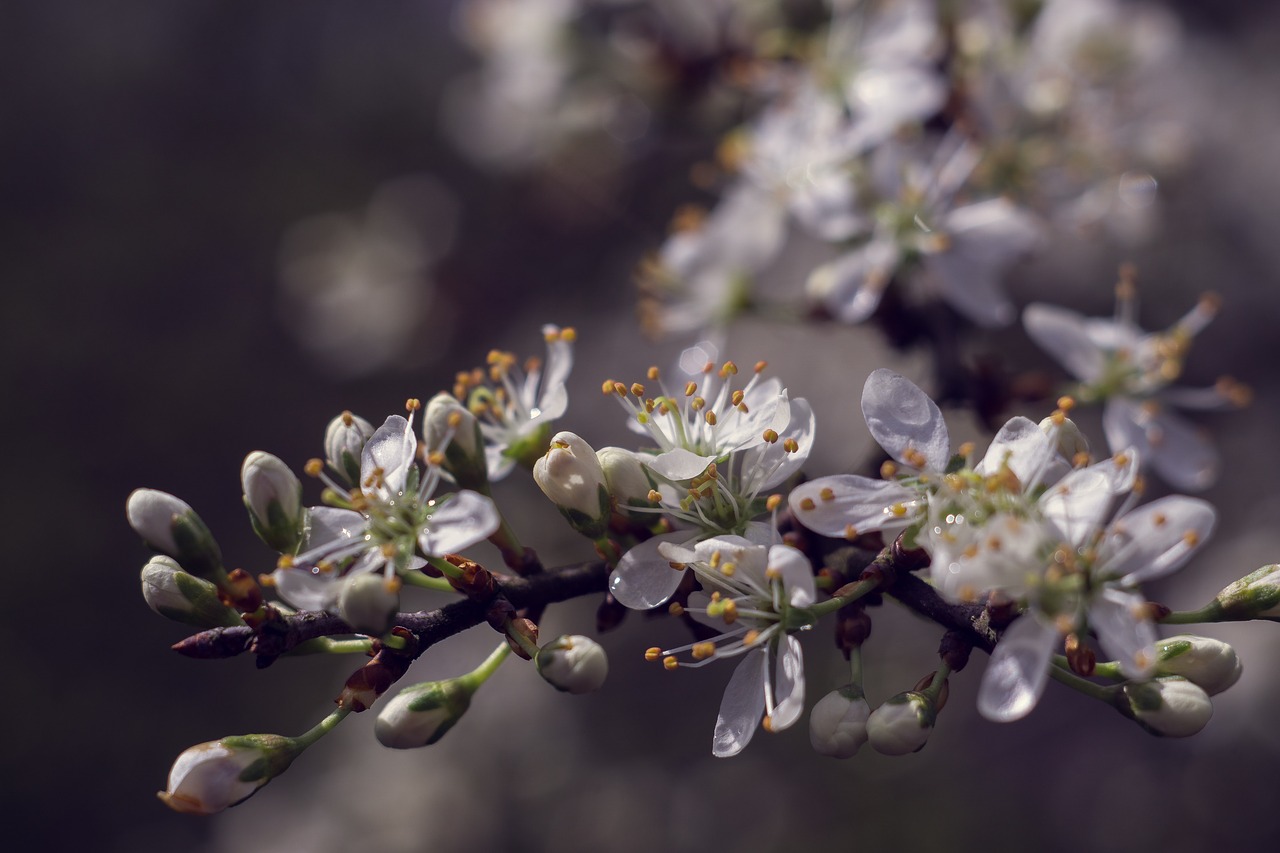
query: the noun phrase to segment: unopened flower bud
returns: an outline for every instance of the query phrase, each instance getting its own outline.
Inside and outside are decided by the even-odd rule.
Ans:
[[[483,489],[488,483],[487,465],[482,434],[476,416],[449,393],[440,392],[427,403],[423,423],[424,438],[428,448],[443,453],[443,467],[461,487],[477,490]],[[451,433],[452,437],[446,446],[445,440]]]
[[[849,684],[825,695],[815,704],[810,713],[810,739],[814,750],[820,754],[837,758],[851,758],[868,739],[868,721],[871,711],[861,689],[856,684]]]
[[[358,632],[378,636],[389,630],[399,606],[399,584],[397,579],[388,580],[380,573],[364,573],[348,579],[343,584],[337,598],[337,613],[346,623]]]
[[[324,443],[326,461],[331,470],[349,486],[359,483],[361,456],[364,446],[374,432],[374,427],[367,421],[349,412],[344,412],[329,423],[326,429]]]
[[[1052,416],[1042,420],[1039,424],[1040,429],[1055,443],[1058,451],[1066,460],[1074,460],[1081,454],[1089,454],[1089,444],[1087,439],[1071,419],[1058,416]]]
[[[633,452],[620,447],[606,447],[597,451],[596,455],[601,467],[608,491],[621,509],[633,503],[647,507],[652,505],[648,496],[653,487],[642,464]]]
[[[1219,593],[1210,607],[1218,606],[1226,617],[1233,620],[1264,619],[1280,622],[1280,563],[1262,567],[1228,586]]]
[[[867,720],[866,733],[871,746],[879,752],[889,755],[902,755],[918,751],[925,745],[936,719],[936,710],[930,698],[921,692],[911,691],[895,695],[872,712]]]
[[[390,748],[409,749],[434,744],[452,728],[469,708],[474,689],[461,679],[449,679],[441,681],[421,683],[404,689],[387,703],[379,713],[375,723],[375,734],[380,743]]]
[[[1223,692],[1237,682],[1242,672],[1242,665],[1234,649],[1229,644],[1215,639],[1192,635],[1178,635],[1157,642],[1157,674],[1181,676],[1198,686],[1211,696]]]
[[[587,442],[571,432],[560,432],[553,437],[548,452],[535,462],[533,470],[534,479],[547,497],[554,502],[576,530],[592,539],[599,538],[605,531],[610,511],[609,495],[600,463],[594,451]]]
[[[244,503],[249,513],[252,527],[265,544],[281,553],[293,553],[302,539],[304,524],[301,482],[282,460],[268,453],[256,451],[246,457],[242,466],[241,477]]]
[[[197,814],[214,814],[245,800],[273,778],[284,772],[300,750],[292,739],[274,735],[246,735],[226,738],[193,746],[179,755],[170,772],[167,790],[157,794],[164,803],[176,811]]]
[[[129,496],[126,506],[127,517],[130,524],[150,547],[177,560],[188,572],[199,577],[214,577],[222,574],[221,554],[218,545],[204,523],[189,505],[171,494],[151,489],[136,489]]]
[[[1207,693],[1197,685],[1183,678],[1170,676],[1146,682],[1127,682],[1116,699],[1118,709],[1155,736],[1184,737],[1193,735],[1202,730],[1212,716],[1212,703]]]
[[[542,646],[535,659],[537,670],[544,680],[561,691],[577,694],[593,692],[602,686],[608,675],[608,660],[604,649],[592,639],[579,635],[564,635]]]
[[[242,619],[220,599],[216,585],[185,572],[176,562],[166,556],[156,556],[141,571],[141,581],[143,597],[150,608],[158,614],[174,620],[202,628],[225,627],[243,624]]]

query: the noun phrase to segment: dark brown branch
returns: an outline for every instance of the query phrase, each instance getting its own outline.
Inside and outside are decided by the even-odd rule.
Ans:
[[[933,587],[915,575],[901,572],[886,589],[887,593],[915,612],[959,634],[974,646],[989,653],[995,648],[996,634],[987,624],[987,609],[982,605],[949,604],[939,596]]]

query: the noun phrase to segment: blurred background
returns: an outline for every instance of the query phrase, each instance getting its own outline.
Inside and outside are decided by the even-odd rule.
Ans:
[[[393,753],[373,740],[371,713],[352,718],[245,805],[208,820],[173,814],[156,800],[174,756],[189,745],[232,733],[301,733],[324,714],[356,660],[301,658],[256,671],[251,660],[187,661],[167,649],[186,632],[147,610],[136,577],[148,554],[124,521],[124,497],[137,485],[163,489],[192,502],[219,538],[231,565],[264,572],[273,560],[245,523],[237,475],[246,452],[267,449],[297,467],[319,452],[326,421],[344,408],[377,422],[415,395],[425,400],[495,347],[540,356],[542,322],[579,328],[569,415],[559,423],[600,446],[627,441],[620,413],[597,392],[602,378],[639,379],[649,364],[671,364],[690,340],[646,341],[635,322],[634,268],[663,241],[671,212],[693,199],[689,169],[712,153],[715,114],[675,96],[662,105],[580,93],[562,103],[564,69],[524,66],[506,71],[531,108],[490,100],[486,44],[535,32],[546,20],[474,19],[456,2],[10,3],[0,27],[0,201],[5,453],[16,489],[1,498],[14,554],[1,624],[13,692],[6,705],[4,821],[8,836],[41,850],[153,851],[525,850],[776,850],[815,846],[1012,850],[1248,849],[1271,842],[1280,695],[1280,627],[1265,623],[1206,628],[1236,645],[1246,665],[1242,682],[1215,700],[1215,720],[1188,741],[1155,740],[1115,713],[1055,685],[1029,719],[998,727],[973,711],[982,657],[952,681],[951,700],[924,752],[892,760],[868,750],[844,763],[813,755],[804,726],[755,740],[739,758],[713,760],[709,740],[729,664],[673,674],[643,663],[643,648],[681,641],[678,627],[634,615],[604,640],[613,668],[605,690],[583,698],[554,693],[526,667],[509,664],[445,741],[428,749]],[[1137,263],[1144,326],[1165,327],[1210,288],[1226,297],[1221,316],[1197,341],[1187,379],[1199,385],[1231,372],[1257,391],[1249,410],[1205,416],[1224,456],[1224,477],[1206,496],[1221,510],[1216,539],[1193,564],[1149,594],[1176,607],[1196,607],[1229,581],[1280,556],[1277,345],[1280,200],[1280,10],[1270,3],[1166,3],[1183,30],[1179,108],[1196,135],[1192,158],[1179,177],[1161,182],[1161,230],[1136,247],[1087,234],[1051,247],[1008,279],[1018,304],[1046,298],[1092,314],[1109,314],[1117,264]],[[872,449],[855,403],[866,374],[885,365],[928,381],[924,356],[890,349],[874,329],[744,321],[730,328],[723,354],[745,363],[761,358],[818,412],[819,434],[809,471],[851,469]],[[884,699],[931,671],[938,634],[887,605],[867,649],[869,694]],[[497,496],[549,565],[590,558],[527,478],[511,477]],[[478,631],[447,641],[415,664],[405,683],[465,672],[489,650],[492,635]],[[806,640],[811,701],[838,682],[844,667],[822,629]],[[1055,369],[1016,327],[975,339],[974,351]],[[593,631],[595,600],[553,608],[543,634]],[[581,134],[559,148],[537,136],[548,114]],[[802,267],[803,241],[770,272],[782,286]],[[701,49],[691,41],[677,63],[695,87]]]

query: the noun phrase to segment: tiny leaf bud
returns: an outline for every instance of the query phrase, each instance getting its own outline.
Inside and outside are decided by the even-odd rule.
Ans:
[[[596,455],[602,469],[606,486],[610,494],[621,508],[634,502],[638,505],[647,507],[651,506],[649,495],[652,485],[646,473],[645,468],[633,452],[620,447],[606,447],[597,451]]]
[[[190,575],[171,559],[163,556],[156,556],[141,571],[141,583],[144,600],[153,611],[167,618],[202,628],[225,627],[243,624],[241,617],[223,603],[214,584]]]
[[[367,421],[349,412],[344,412],[329,422],[325,432],[324,443],[326,461],[331,470],[347,485],[351,486],[359,482],[361,455],[365,444],[374,433],[374,427]]]
[[[159,798],[172,809],[180,812],[205,815],[217,813],[246,799],[273,778],[284,772],[300,750],[292,739],[274,735],[247,735],[226,738],[193,746],[179,755],[171,769],[166,791],[158,793]]]
[[[1116,706],[1121,713],[1135,721],[1153,735],[1171,737],[1184,737],[1193,735],[1202,730],[1212,716],[1212,703],[1207,693],[1191,681],[1178,677],[1162,677],[1151,681],[1126,683],[1116,697]]]
[[[579,635],[563,635],[541,647],[535,659],[537,670],[544,680],[561,691],[577,694],[593,692],[602,686],[608,675],[608,660],[604,649],[592,639]]]
[[[1178,635],[1157,642],[1157,674],[1181,676],[1198,686],[1211,696],[1223,692],[1237,682],[1242,672],[1242,665],[1235,651],[1229,644],[1215,639],[1192,635]]]
[[[283,461],[273,455],[260,451],[255,451],[247,456],[242,466],[241,477],[244,503],[249,513],[252,526],[257,534],[268,546],[281,553],[294,553],[302,538],[305,518],[302,506],[302,486],[298,478]]]
[[[1233,620],[1264,619],[1280,622],[1280,563],[1262,567],[1229,585],[1218,594],[1210,607],[1217,605],[1226,617]]]
[[[590,538],[598,538],[604,533],[610,512],[609,495],[600,463],[593,449],[581,438],[570,432],[560,432],[554,436],[547,452],[535,462],[533,470],[534,479],[547,497],[554,502],[576,530]]]
[[[871,710],[860,688],[854,684],[850,684],[824,695],[810,711],[810,740],[814,750],[820,754],[836,758],[851,758],[868,739],[867,725]]]
[[[866,731],[869,742],[874,749],[886,755],[902,755],[918,751],[924,747],[936,719],[936,710],[929,697],[920,692],[912,691],[898,694],[873,711],[867,720]]]
[[[375,734],[380,743],[393,749],[409,749],[434,744],[452,728],[468,709],[474,690],[461,679],[450,679],[441,681],[420,683],[404,689],[383,706],[375,722]]]
[[[221,552],[216,542],[204,523],[189,505],[171,494],[151,489],[136,489],[129,496],[125,507],[129,523],[150,547],[177,560],[191,574],[201,577],[213,577],[222,574]]]
[[[477,418],[451,394],[440,392],[427,403],[423,424],[424,439],[429,449],[442,452],[444,460],[442,466],[461,487],[482,491],[488,484],[487,465],[483,439]],[[451,433],[452,437],[447,445],[443,442]]]

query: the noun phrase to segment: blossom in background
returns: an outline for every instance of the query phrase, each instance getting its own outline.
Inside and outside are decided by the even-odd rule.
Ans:
[[[1022,320],[1029,336],[1058,360],[1081,382],[1077,395],[1081,401],[1104,403],[1103,422],[1107,440],[1113,450],[1132,446],[1160,477],[1178,489],[1200,491],[1212,485],[1218,475],[1219,456],[1207,437],[1172,409],[1218,409],[1246,404],[1250,396],[1248,389],[1226,376],[1210,388],[1190,389],[1171,385],[1180,377],[1193,337],[1203,329],[1218,311],[1218,298],[1205,295],[1193,309],[1166,331],[1147,333],[1136,324],[1137,299],[1130,272],[1125,272],[1117,293],[1117,310],[1114,318],[1089,318],[1064,308],[1038,303],[1027,306]]]
[[[714,638],[667,650],[652,648],[645,653],[648,660],[661,660],[666,668],[699,667],[719,658],[742,656],[724,693],[713,738],[713,754],[720,758],[735,755],[746,746],[763,720],[768,731],[780,731],[796,723],[804,708],[804,677],[801,645],[791,632],[808,628],[814,620],[803,611],[817,601],[813,570],[807,559],[798,550],[782,544],[762,545],[734,535],[703,540],[690,548],[667,543],[662,550],[667,559],[694,571],[704,590],[690,594],[685,612],[699,622],[721,632]],[[679,659],[686,652],[693,660]]]
[[[530,465],[546,451],[553,422],[564,415],[568,405],[567,380],[573,365],[573,344],[576,340],[576,330],[548,324],[541,328],[548,352],[545,364],[537,358],[527,359],[522,370],[513,354],[496,350],[489,352],[487,374],[480,368],[458,374],[453,392],[479,420],[480,431],[484,441],[489,480],[496,481],[506,477],[518,461]]]
[[[487,497],[464,489],[438,501],[432,497],[441,479],[440,469],[431,460],[440,448],[428,452],[425,473],[415,465],[418,443],[412,419],[393,414],[374,433],[361,451],[361,474],[359,488],[350,492],[349,507],[312,507],[308,512],[308,529],[299,555],[284,555],[272,578],[282,597],[297,608],[334,610],[347,583],[354,577],[381,569],[390,583],[396,574],[418,569],[426,562],[415,553],[438,557],[470,547],[491,535],[499,526],[498,510]],[[327,483],[339,495],[347,493],[335,482]],[[323,478],[318,461],[313,468]]]

